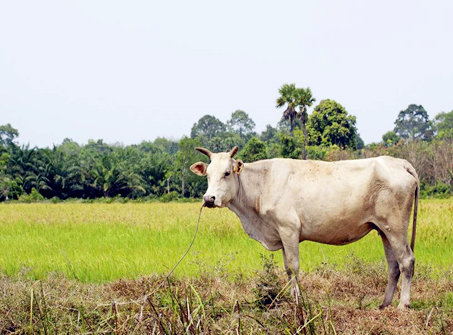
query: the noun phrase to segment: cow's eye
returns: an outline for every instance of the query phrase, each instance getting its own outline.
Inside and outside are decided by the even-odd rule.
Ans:
[[[227,177],[231,174],[230,173],[228,170],[227,172],[225,172],[224,176]]]

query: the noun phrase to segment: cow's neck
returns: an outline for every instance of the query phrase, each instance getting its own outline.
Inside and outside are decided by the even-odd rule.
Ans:
[[[251,210],[253,210],[259,214],[260,191],[263,183],[262,176],[254,167],[249,165],[250,164],[245,164],[242,171],[240,175],[237,176],[239,186],[238,191],[235,197],[227,206],[232,210],[241,218],[240,213],[246,211],[247,213]]]
[[[265,188],[266,179],[264,178],[263,171],[258,165],[254,164],[251,166],[246,164],[238,177],[239,187],[236,197],[226,206],[230,209],[238,216],[244,229],[250,237],[262,243],[264,247],[270,250],[277,250],[281,248],[281,242],[274,228],[267,223],[265,217],[260,213],[262,188]]]

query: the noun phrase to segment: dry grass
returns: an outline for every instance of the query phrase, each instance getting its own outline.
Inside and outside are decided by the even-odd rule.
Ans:
[[[384,264],[368,265],[353,257],[341,271],[326,264],[312,272],[302,274],[303,305],[297,310],[287,292],[269,308],[269,300],[265,304],[259,286],[265,284],[280,289],[286,285],[285,277],[279,267],[271,264],[251,279],[244,277],[230,278],[224,269],[206,269],[199,278],[173,279],[168,282],[161,276],[153,276],[132,280],[121,280],[107,284],[94,284],[82,283],[59,276],[50,276],[46,279],[37,281],[27,278],[26,273],[19,276],[0,278],[0,332],[5,333],[105,333],[128,334],[132,333],[179,334],[257,334],[303,333],[310,334],[453,334],[453,273],[447,273],[439,279],[432,279],[424,268],[420,270],[413,283],[413,309],[404,312],[398,311],[393,306],[381,311],[376,309],[382,297],[386,282]]]

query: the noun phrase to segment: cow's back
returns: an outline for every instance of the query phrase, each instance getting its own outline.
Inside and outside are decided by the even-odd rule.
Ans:
[[[295,211],[300,219],[301,225],[301,238],[325,243],[340,244],[351,242],[348,236],[360,237],[369,231],[370,226],[360,226],[360,224],[372,221],[376,204],[380,194],[385,194],[386,198],[395,197],[395,201],[414,189],[414,177],[409,170],[415,171],[407,161],[386,156],[374,158],[332,162],[279,159],[266,160],[246,165],[256,171],[265,171],[260,177],[260,182],[262,189],[260,199],[261,211],[263,215],[271,214],[276,217],[291,211]]]

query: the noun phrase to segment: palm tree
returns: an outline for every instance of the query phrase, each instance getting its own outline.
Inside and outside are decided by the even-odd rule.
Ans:
[[[296,103],[299,108],[299,112],[297,116],[301,122],[304,136],[304,140],[302,150],[302,159],[306,160],[307,156],[306,150],[307,140],[307,134],[306,125],[308,118],[307,107],[309,107],[315,102],[315,98],[313,98],[310,88],[305,89],[301,88],[296,90]]]
[[[290,120],[290,128],[291,134],[293,134],[295,122],[294,122],[297,115],[296,107],[298,106],[297,99],[297,90],[294,83],[290,84],[284,84],[279,90],[280,97],[277,100],[277,108],[284,107],[282,106],[286,105],[286,109],[283,113],[284,120]]]
[[[119,149],[111,153],[107,153],[102,156],[101,159],[94,161],[93,168],[91,172],[93,181],[90,185],[97,194],[102,193],[104,197],[109,197],[124,193],[125,194],[129,194],[134,191],[144,194],[146,192],[142,185],[143,181],[140,175],[134,171],[130,164],[126,164],[128,151]]]
[[[45,158],[40,150],[35,147],[30,149],[29,144],[21,147],[14,146],[10,152],[11,156],[11,171],[8,171],[13,178],[21,177],[17,180],[21,180],[23,189],[26,193],[30,193],[33,187],[39,191],[46,190],[50,190],[49,185],[49,181],[46,175],[46,167]]]

